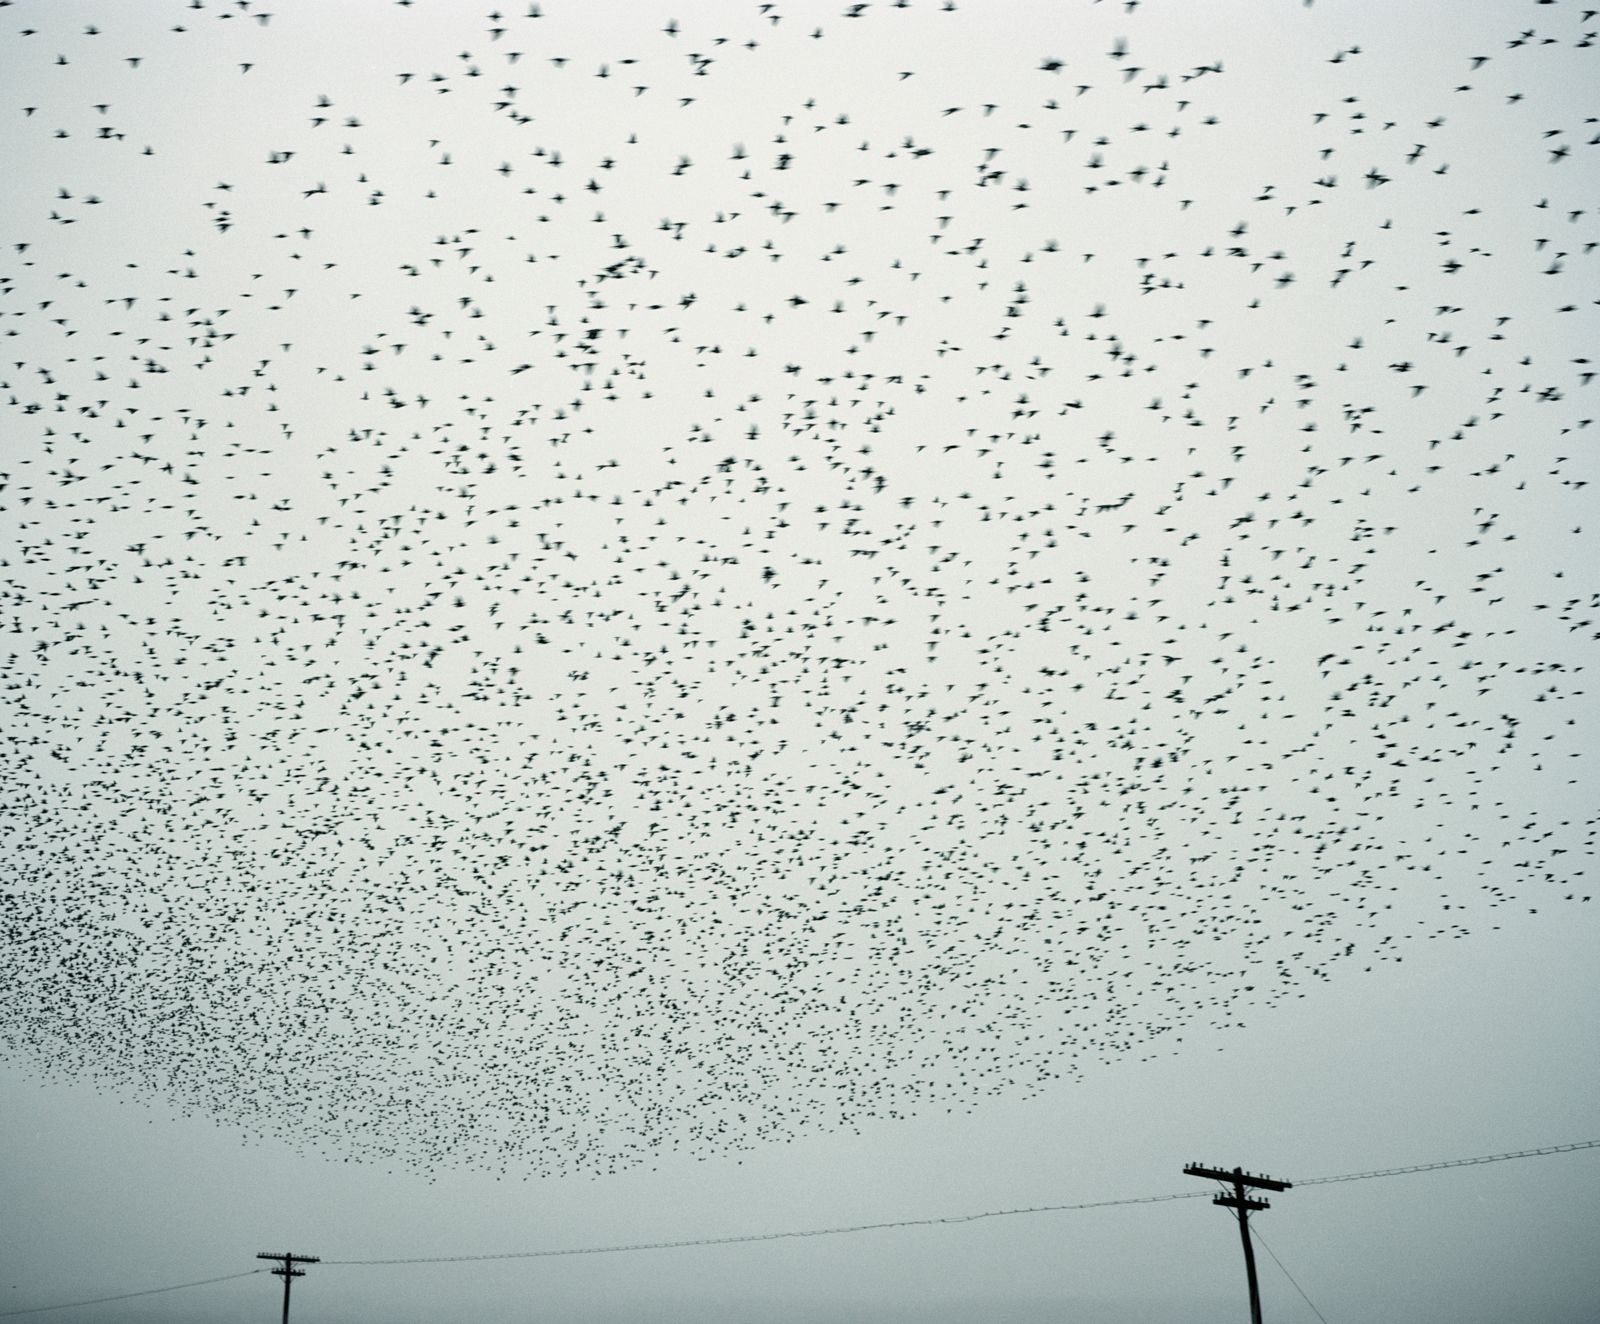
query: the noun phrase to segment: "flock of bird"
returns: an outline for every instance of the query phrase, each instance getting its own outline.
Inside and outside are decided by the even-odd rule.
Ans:
[[[1035,1093],[1123,1058],[1174,1052],[1332,980],[1586,896],[1597,819],[1582,760],[1596,710],[1585,673],[1599,621],[1587,518],[1600,236],[1596,11],[1538,0],[1413,10],[1244,2],[1223,17],[1182,4],[799,3],[453,3],[14,0],[0,5],[8,192],[0,223],[1,1044],[13,1060],[362,1161],[592,1174]]]

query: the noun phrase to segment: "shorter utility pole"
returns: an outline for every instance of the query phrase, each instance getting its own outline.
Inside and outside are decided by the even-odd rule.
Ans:
[[[1214,1196],[1213,1204],[1236,1209],[1247,1271],[1251,1319],[1251,1324],[1263,1324],[1253,1249],[1248,1224],[1249,1211],[1270,1208],[1270,1202],[1263,1199],[1246,1198],[1245,1191],[1247,1187],[1278,1191],[1289,1190],[1293,1184],[1261,1176],[1252,1176],[1238,1168],[1228,1171],[1207,1168],[1197,1165],[1189,1165],[1182,1170],[1187,1175],[1213,1180],[1232,1186],[1234,1194]]]
[[[281,1267],[273,1268],[272,1273],[283,1277],[284,1285],[282,1317],[283,1324],[288,1324],[289,1318],[291,1281],[293,1277],[304,1276],[304,1271],[293,1267],[297,1263],[320,1263],[319,1257],[295,1255],[291,1253],[278,1254],[270,1253],[258,1253],[256,1258],[281,1262]]]

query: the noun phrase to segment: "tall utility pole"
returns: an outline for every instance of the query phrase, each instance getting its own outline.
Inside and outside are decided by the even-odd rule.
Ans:
[[[1289,1190],[1293,1184],[1261,1176],[1252,1176],[1238,1168],[1226,1171],[1190,1165],[1182,1170],[1187,1175],[1213,1180],[1232,1186],[1233,1195],[1217,1195],[1212,1203],[1237,1210],[1247,1273],[1252,1324],[1263,1324],[1253,1249],[1248,1224],[1249,1211],[1270,1208],[1270,1202],[1262,1199],[1247,1198],[1244,1190],[1248,1187],[1277,1191]]]
[[[293,1277],[304,1276],[304,1271],[293,1267],[297,1263],[320,1263],[319,1257],[294,1255],[290,1253],[281,1254],[267,1253],[259,1253],[256,1258],[281,1262],[281,1266],[270,1271],[275,1275],[283,1276],[284,1285],[282,1319],[283,1324],[288,1324],[289,1318],[291,1281]]]

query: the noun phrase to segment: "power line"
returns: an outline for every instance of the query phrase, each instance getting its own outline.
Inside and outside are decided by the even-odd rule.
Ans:
[[[256,1275],[264,1270],[254,1269],[249,1271],[185,1283],[120,1294],[87,1300],[14,1310],[0,1311],[0,1317],[11,1317],[113,1302],[138,1297],[171,1292]]]
[[[818,1237],[896,1228],[934,1226],[1041,1213],[1075,1211],[1193,1199],[1210,1193],[1192,1190],[1176,1193],[1078,1203],[1034,1206],[928,1218],[895,1220],[822,1228],[568,1248],[477,1254],[322,1261],[325,1265],[366,1266],[464,1262],[622,1253],[634,1251],[683,1248]],[[1295,1186],[1330,1184],[1599,1148],[1600,1138],[1566,1144],[1408,1166],[1297,1180]]]
[[[1208,1193],[1191,1190],[1177,1193],[1068,1204],[1034,1206],[928,1218],[896,1220],[815,1229],[575,1248],[467,1255],[355,1260],[322,1260],[324,1265],[337,1266],[420,1264],[604,1254],[653,1249],[671,1249],[816,1237],[907,1227],[947,1225],[1028,1214],[1076,1211],[1193,1199]],[[1408,1166],[1297,1180],[1296,1187],[1361,1180],[1600,1148],[1600,1138],[1578,1142]],[[265,1272],[257,1268],[240,1273],[92,1299],[0,1312],[0,1319],[106,1303],[218,1283]]]
[[[623,1243],[599,1246],[463,1255],[353,1260],[325,1260],[323,1264],[350,1266],[461,1262],[620,1253],[633,1251],[682,1248],[829,1236],[868,1231],[962,1223],[992,1218],[1051,1212],[1073,1211],[1190,1199],[1205,1192],[1184,1191],[1180,1193],[1115,1199],[1075,1204],[1047,1205],[926,1218],[897,1220],[819,1228],[647,1242]]]
[[[1260,1243],[1304,1300],[1312,1311],[1323,1324],[1327,1324],[1326,1319],[1285,1266],[1257,1229],[1253,1234],[1256,1240]]]
[[[1298,1180],[1295,1184],[1301,1186],[1328,1184],[1498,1162],[1529,1157],[1572,1152],[1600,1147],[1600,1138],[1578,1142],[1514,1151],[1493,1155],[1454,1159],[1424,1164],[1316,1178]]]

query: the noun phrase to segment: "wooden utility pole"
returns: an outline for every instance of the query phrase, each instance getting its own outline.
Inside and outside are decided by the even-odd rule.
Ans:
[[[1289,1190],[1293,1184],[1261,1176],[1252,1176],[1237,1168],[1227,1171],[1189,1165],[1184,1168],[1184,1174],[1216,1181],[1232,1186],[1234,1194],[1214,1196],[1213,1204],[1236,1209],[1246,1266],[1252,1324],[1263,1324],[1254,1255],[1248,1224],[1249,1211],[1270,1208],[1270,1202],[1263,1199],[1247,1198],[1244,1190],[1248,1187],[1277,1191]]]
[[[288,1324],[289,1318],[291,1281],[293,1277],[304,1276],[304,1271],[293,1267],[297,1263],[320,1263],[319,1257],[309,1256],[302,1256],[291,1254],[258,1253],[257,1258],[266,1260],[281,1261],[281,1267],[271,1269],[272,1273],[283,1277],[284,1285],[282,1317],[282,1324]]]

